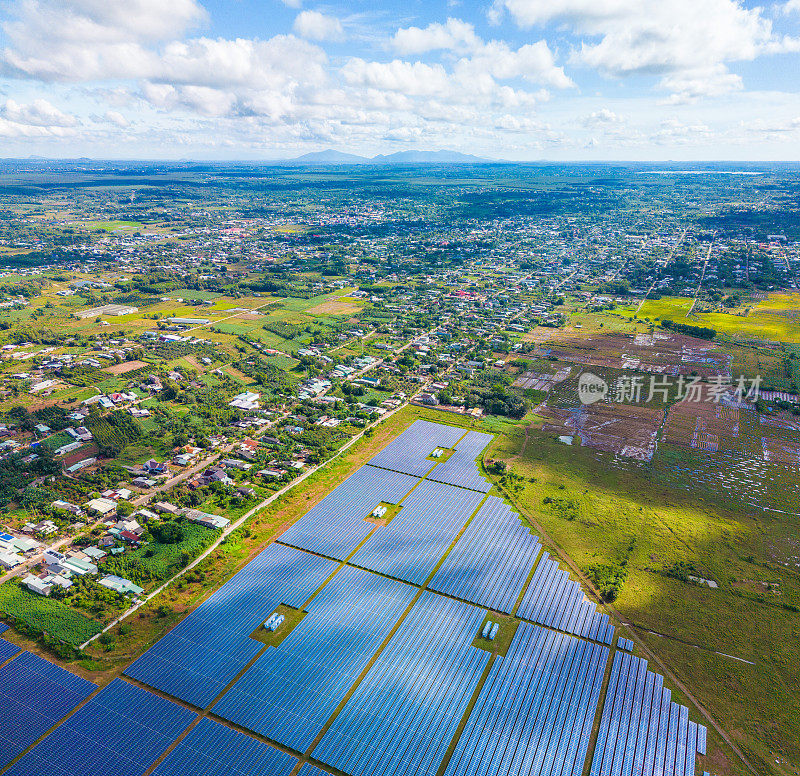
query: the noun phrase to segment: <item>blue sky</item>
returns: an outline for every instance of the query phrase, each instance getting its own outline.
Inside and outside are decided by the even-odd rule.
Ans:
[[[8,0],[0,6],[0,155],[118,158],[277,159],[330,147],[367,155],[406,149],[449,149],[501,159],[602,160],[798,160],[800,156],[800,0],[785,0],[759,5],[733,0],[456,0],[445,2],[319,2],[296,0]]]

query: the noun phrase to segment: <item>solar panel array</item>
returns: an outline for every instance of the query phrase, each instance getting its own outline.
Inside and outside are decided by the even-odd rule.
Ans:
[[[296,759],[288,754],[219,723],[204,717],[178,744],[155,770],[153,776],[261,776],[289,776],[297,763]]]
[[[484,497],[481,493],[423,480],[404,500],[403,507],[388,525],[375,532],[350,560],[353,564],[415,584],[422,584],[443,556],[471,515]]]
[[[5,632],[5,631],[9,629],[9,625],[3,622],[0,622],[0,634]]]
[[[447,767],[446,776],[581,776],[601,688],[609,649],[599,645],[521,622],[505,657],[499,657],[494,663]]]
[[[0,669],[0,767],[7,765],[96,690],[97,686],[30,652],[23,652],[20,656]]]
[[[418,478],[397,472],[369,467],[362,467],[355,472],[281,536],[280,542],[330,557],[342,560],[349,556],[376,525],[364,520],[381,501],[396,505],[419,482]]]
[[[115,679],[5,772],[10,776],[97,776],[104,773],[119,776],[141,776],[196,718],[195,714],[180,706],[119,679]]]
[[[431,582],[429,588],[500,612],[511,613],[534,564],[540,549],[540,543],[521,522],[519,518],[503,500],[490,495],[471,521],[451,552],[447,556]]]
[[[404,432],[367,463],[372,466],[396,471],[420,477],[426,474],[434,465],[434,461],[427,459],[436,447],[452,448],[465,433],[464,429],[418,419]]]
[[[308,614],[279,647],[268,649],[222,699],[214,707],[215,714],[301,752],[307,749],[416,594],[414,587],[358,569],[347,567],[341,570],[309,604]]]
[[[478,457],[493,438],[492,435],[470,430],[457,444],[454,452],[448,460],[438,464],[428,475],[428,479],[482,492],[488,493],[492,486],[481,474],[476,462]]]
[[[578,583],[570,579],[568,572],[559,568],[557,562],[549,558],[549,553],[544,552],[534,575],[526,591],[516,615],[520,618],[533,621],[553,628],[608,644],[613,642],[613,627],[608,616],[597,611],[595,604],[587,600],[581,587]]]
[[[435,775],[489,658],[489,653],[471,646],[484,618],[483,610],[425,591],[312,753],[314,758],[354,776],[388,776],[393,773],[408,776]]]
[[[335,562],[274,543],[263,551],[183,621],[129,667],[124,673],[153,687],[201,708],[207,707],[225,687],[263,648],[263,644],[249,637],[281,602],[299,608],[337,567]]]
[[[307,752],[326,725],[331,725],[311,753],[312,761],[352,776],[435,776],[451,744],[455,747],[445,776],[582,776],[597,707],[614,627],[546,552],[525,589],[541,546],[509,506],[492,496],[475,463],[491,436],[419,420],[334,491],[127,669],[126,674],[203,709],[215,704],[212,713],[300,753]],[[6,771],[11,776],[141,776],[169,751],[152,776],[287,776],[297,768],[297,758],[220,722],[198,718],[192,711],[118,679],[86,702],[96,686],[0,639],[0,699],[0,759],[9,763],[68,714],[75,712]],[[634,642],[619,638],[590,776],[694,776],[695,755],[706,751],[706,728],[688,721],[688,709],[673,702],[663,680],[630,654]],[[500,639],[474,647],[487,609],[512,614],[522,592],[516,617],[548,627],[521,621],[506,655],[496,657],[467,720],[463,717]],[[249,637],[281,603],[309,611],[276,648]],[[363,519],[379,502],[402,503],[403,507],[387,526],[377,527]],[[440,465],[427,458],[435,448],[456,446],[456,452]],[[300,776],[327,776],[322,767],[306,762]],[[428,591],[418,590],[441,561]],[[362,542],[350,566],[338,566]],[[352,695],[331,720],[349,691]],[[352,687],[373,659],[362,681]]]
[[[0,662],[4,662],[22,650],[18,645],[9,642],[4,639],[0,639]]]
[[[647,661],[622,652],[616,652],[589,776],[650,776],[662,774],[666,776],[694,776],[696,753],[705,754],[706,728],[689,721],[686,707],[671,701],[671,691],[663,686],[663,677],[647,670]]]

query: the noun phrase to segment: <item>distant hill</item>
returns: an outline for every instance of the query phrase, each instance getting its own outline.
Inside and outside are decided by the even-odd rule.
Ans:
[[[370,163],[370,159],[366,157],[346,153],[331,149],[328,149],[323,151],[307,153],[293,159],[287,160],[289,162],[304,164],[361,164]]]
[[[431,163],[442,164],[465,163],[489,163],[493,160],[451,151],[423,151],[407,150],[386,155],[380,154],[370,158],[342,152],[332,149],[308,153],[292,159],[284,160],[285,164],[317,165],[340,164],[373,164],[380,165],[403,164],[426,164]]]

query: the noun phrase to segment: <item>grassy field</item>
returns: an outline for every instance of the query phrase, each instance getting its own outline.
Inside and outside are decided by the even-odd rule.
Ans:
[[[87,229],[102,231],[110,231],[131,230],[141,228],[143,224],[133,221],[111,220],[109,221],[87,221],[79,222],[79,225]]]
[[[659,300],[646,300],[638,313],[638,317],[655,321],[667,319],[696,326],[710,327],[723,334],[742,339],[752,338],[789,343],[800,343],[800,293],[786,294],[772,294],[766,299],[755,304],[742,315],[722,312],[704,313],[693,313],[687,317],[693,300],[680,297],[666,297]],[[636,314],[636,305],[628,308],[620,308],[619,314],[630,318]]]

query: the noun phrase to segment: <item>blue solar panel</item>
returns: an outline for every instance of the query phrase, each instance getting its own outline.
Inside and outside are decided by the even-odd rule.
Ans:
[[[6,773],[12,776],[95,776],[102,773],[117,776],[141,776],[196,718],[195,714],[180,706],[119,679],[115,679],[9,769]]]
[[[22,650],[18,645],[9,642],[4,639],[0,639],[0,662],[4,662]]]
[[[4,633],[5,631],[9,629],[9,627],[6,623],[2,622],[0,622],[0,634]]]
[[[694,776],[696,753],[705,754],[705,727],[689,721],[687,708],[672,701],[670,691],[663,687],[663,678],[647,670],[647,661],[623,652],[616,652],[590,771],[590,776],[643,776],[656,773],[666,776]]]
[[[523,623],[518,628],[507,654],[495,661],[445,771],[446,776],[580,776],[599,699],[608,652],[605,647]]]
[[[434,461],[427,459],[436,447],[452,448],[465,433],[464,429],[417,419],[407,430],[388,445],[369,462],[371,466],[383,468],[421,477],[434,466]]]
[[[330,776],[329,773],[314,765],[306,763],[304,764],[299,773],[299,776]]]
[[[518,515],[500,498],[490,496],[478,511],[453,549],[447,556],[431,582],[428,588],[501,612],[511,612],[533,567],[540,548],[539,542],[522,523]]]
[[[179,743],[153,772],[153,776],[257,776],[289,776],[298,761],[290,755],[208,718],[203,718]]]
[[[417,590],[411,586],[354,568],[344,567],[308,605],[308,614],[279,647],[268,649],[213,708],[215,714],[301,752],[308,748],[382,642],[416,595]]]
[[[376,525],[364,521],[370,512],[382,501],[396,505],[418,483],[420,479],[402,473],[369,467],[362,467],[348,478],[279,538],[280,542],[342,560],[350,555]]]
[[[457,443],[455,451],[448,460],[438,464],[428,475],[428,479],[478,491],[486,493],[491,489],[492,485],[482,477],[476,460],[493,438],[492,435],[470,430],[466,436]]]
[[[471,515],[477,508],[484,497],[481,493],[423,480],[403,502],[403,507],[388,525],[375,532],[351,559],[353,564],[416,584],[422,584],[443,556]]]
[[[271,544],[175,628],[130,666],[124,673],[155,688],[205,709],[225,687],[263,648],[263,644],[249,637],[281,602],[299,608],[337,567],[337,563],[283,545]]]
[[[24,653],[0,669],[0,767],[4,766],[20,754],[97,689],[95,685],[29,652]]]
[[[388,776],[392,774],[435,776],[489,658],[488,652],[471,646],[484,618],[484,610],[425,591],[312,753],[313,758],[354,776]]]
[[[608,616],[597,611],[596,605],[586,598],[580,584],[570,579],[568,572],[559,568],[555,560],[550,559],[549,554],[544,552],[517,612],[518,617],[586,638],[590,638],[611,645],[613,638],[613,627]]]

